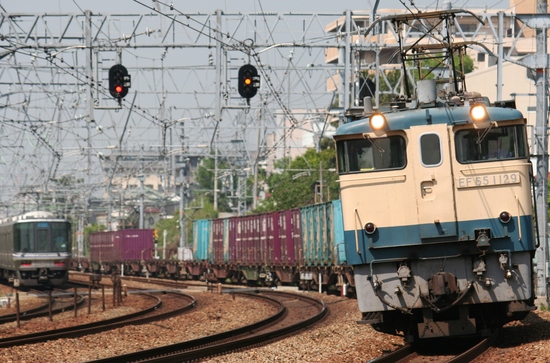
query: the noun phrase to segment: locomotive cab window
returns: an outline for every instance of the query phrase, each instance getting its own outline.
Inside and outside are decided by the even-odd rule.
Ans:
[[[461,163],[468,163],[505,160],[524,158],[528,157],[528,152],[524,125],[514,125],[512,126],[507,126],[491,127],[487,129],[475,129],[461,130],[456,132],[455,136],[456,158]]]
[[[430,167],[434,167],[440,165],[442,162],[442,156],[441,143],[439,135],[434,133],[428,133],[420,136],[420,145],[421,161],[423,166]]]
[[[400,136],[393,136],[373,139],[367,136],[365,139],[337,141],[338,165],[339,173],[346,173],[367,172],[384,170],[399,169],[405,167],[406,163],[406,144],[404,138]]]

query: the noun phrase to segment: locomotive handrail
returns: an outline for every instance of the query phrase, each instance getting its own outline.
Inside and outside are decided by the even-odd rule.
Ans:
[[[360,218],[358,214],[358,210],[356,208],[355,210],[355,214],[357,218],[354,218],[355,225],[354,226],[355,234],[356,250],[357,254],[361,255],[358,238],[357,220],[359,220],[359,224],[361,225],[362,224],[360,220]]]
[[[391,181],[405,181],[406,179],[406,175],[402,174],[404,175],[386,176],[365,177],[356,178],[352,179],[340,180],[336,181],[340,183],[345,182],[350,182],[366,180],[370,180],[377,181],[387,179]]]
[[[522,235],[521,220],[520,216],[521,210],[521,203],[519,198],[518,195],[515,195],[516,201],[517,201],[518,211],[517,220],[518,218],[518,227],[519,241],[522,241]]]

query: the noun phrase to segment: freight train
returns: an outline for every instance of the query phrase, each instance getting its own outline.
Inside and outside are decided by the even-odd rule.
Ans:
[[[0,275],[3,280],[15,286],[30,287],[52,287],[64,285],[68,278],[68,270],[71,259],[71,223],[66,219],[57,217],[53,213],[42,211],[36,211],[0,220]]]
[[[408,342],[429,338],[487,334],[512,320],[521,319],[534,308],[535,286],[534,256],[537,245],[534,228],[532,192],[532,167],[529,156],[526,120],[510,101],[493,103],[476,92],[467,92],[463,73],[451,78],[451,84],[441,85],[434,79],[422,79],[417,82],[416,95],[399,97],[387,108],[371,109],[367,98],[364,109],[354,115],[350,112],[350,121],[338,128],[335,136],[343,215],[347,264],[353,266],[357,299],[363,322],[382,332],[404,335]],[[403,64],[409,67],[429,57],[447,56],[466,45],[453,45],[440,49],[419,45],[402,50]],[[430,19],[442,19],[443,13],[421,15],[428,25]],[[409,16],[391,18],[395,24],[410,20]],[[459,68],[459,63],[453,63],[450,70]],[[409,49],[415,54],[407,59]],[[432,53],[419,55],[430,48]]]
[[[349,286],[351,293],[353,286],[353,273],[346,263],[341,206],[340,200],[324,203],[283,211],[222,219],[194,221],[193,253],[196,261],[208,261],[207,265],[206,278],[210,281],[228,282],[269,286],[296,285],[305,290],[317,290],[326,291],[330,289],[340,290]],[[202,266],[194,265],[198,270]]]
[[[353,271],[346,263],[341,205],[339,200],[288,210],[253,215],[193,221],[193,245],[185,256],[175,257],[171,250],[165,258],[155,258],[155,247],[152,230],[127,230],[93,233],[90,240],[90,258],[75,260],[74,267],[101,273],[122,273],[130,275],[145,275],[172,278],[199,279],[207,281],[262,286],[294,285],[309,290],[335,291],[353,293]]]

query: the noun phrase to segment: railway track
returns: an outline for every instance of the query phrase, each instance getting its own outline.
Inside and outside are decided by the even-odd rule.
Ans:
[[[54,315],[65,311],[74,309],[75,303],[74,298],[74,294],[58,290],[55,290],[51,296],[51,300],[49,299],[50,295],[46,294],[43,292],[36,292],[37,296],[41,296],[45,298],[46,302],[38,306],[19,312],[19,314],[15,313],[8,314],[0,316],[0,324],[3,324],[16,321],[19,315],[19,320],[28,320],[40,317],[48,316],[50,313]],[[81,306],[84,301],[84,296],[77,294],[76,305]]]
[[[192,296],[175,291],[140,291],[130,292],[143,295],[147,299],[151,300],[151,304],[146,308],[140,311],[118,317],[86,324],[50,330],[4,338],[0,339],[0,348],[6,348],[19,345],[40,343],[51,340],[65,338],[73,338],[91,334],[98,333],[128,325],[146,324],[154,321],[161,320],[180,314],[189,310],[196,306],[196,301]]]
[[[457,343],[457,339],[451,342],[447,342],[443,345],[439,344],[417,346],[408,344],[388,354],[369,361],[368,363],[462,363],[469,363],[487,351],[495,342],[501,332],[497,332],[492,335],[483,339],[478,339],[474,344],[470,341],[464,341]]]
[[[100,363],[149,362],[161,363],[172,362],[186,362],[224,354],[224,353],[237,351],[264,344],[276,339],[308,327],[325,317],[328,311],[323,302],[305,295],[267,290],[256,290],[252,292],[232,292],[235,294],[252,298],[261,298],[279,307],[276,313],[270,317],[261,321],[232,330],[221,333],[162,347],[93,361],[88,363]]]
[[[195,280],[174,280],[150,277],[132,276],[119,276],[120,280],[124,282],[147,283],[172,289],[185,289],[189,287],[206,287],[207,283]],[[103,285],[108,286],[112,285],[111,276],[109,275],[100,275],[84,272],[70,271],[70,282],[75,283],[88,284],[93,279],[97,279]]]

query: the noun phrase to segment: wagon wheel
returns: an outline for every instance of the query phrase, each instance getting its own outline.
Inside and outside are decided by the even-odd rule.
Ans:
[[[319,287],[319,286],[316,282],[312,281],[313,282],[310,282],[309,286],[309,290],[313,291],[317,291]]]
[[[243,274],[240,279],[240,283],[244,285],[248,285],[248,281],[246,277],[243,275],[245,274]]]
[[[278,287],[283,286],[283,282],[277,277],[276,277],[273,279],[272,286],[276,286]]]

